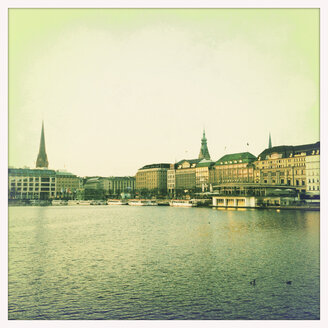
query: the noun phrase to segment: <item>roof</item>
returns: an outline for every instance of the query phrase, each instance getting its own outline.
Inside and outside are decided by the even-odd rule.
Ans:
[[[198,159],[189,159],[191,160],[186,159],[180,160],[180,161],[175,164],[178,165],[182,164],[182,163],[187,161],[188,163],[193,164],[198,163],[203,159],[196,158]]]
[[[13,168],[9,168],[8,171],[9,176],[17,175],[24,176],[53,176],[55,175],[55,171],[54,170],[42,169],[31,169]]]
[[[56,175],[69,176],[77,176],[72,173],[64,171],[56,171]]]
[[[166,163],[157,163],[159,164],[154,164],[146,165],[139,169],[140,170],[150,169],[157,168],[165,168],[169,169],[170,168],[170,164]]]
[[[252,162],[256,160],[256,157],[252,154],[248,152],[243,152],[241,153],[227,154],[222,157],[215,163],[216,165],[223,164],[243,163],[248,163]]]
[[[204,159],[203,159],[195,166],[198,167],[209,167],[215,164],[215,162],[210,160]]]
[[[320,150],[320,142],[315,142],[317,143],[301,145],[296,146],[284,145],[274,147],[265,149],[264,151],[259,154],[258,159],[259,160],[263,160],[267,158],[270,155],[274,153],[278,153],[282,155],[282,158],[286,158],[297,154],[306,153],[306,155],[311,155],[313,150]]]

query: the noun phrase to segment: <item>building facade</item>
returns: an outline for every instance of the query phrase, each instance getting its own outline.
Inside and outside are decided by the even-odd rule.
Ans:
[[[40,169],[33,169],[25,168],[21,169],[15,168],[8,168],[8,197],[10,200],[17,199],[25,199],[45,200],[52,199],[56,197],[56,174],[54,170]]]
[[[242,153],[238,153],[225,155],[218,160],[215,164],[214,169],[215,171],[214,176],[215,184],[232,183],[252,183],[254,180],[254,166],[253,164],[256,159],[255,156],[248,152],[244,152]]]
[[[81,178],[69,172],[63,171],[56,171],[56,198],[61,199],[75,199],[77,194],[82,188]]]
[[[136,175],[136,190],[141,191],[151,191],[165,193],[167,192],[167,172],[170,168],[170,164],[166,163],[161,163],[157,164],[146,165],[139,169]]]
[[[320,149],[313,149],[311,153],[305,158],[306,176],[307,193],[311,195],[320,195]]]
[[[278,146],[266,149],[260,154],[254,163],[255,167],[255,183],[277,185],[283,185],[294,186],[300,193],[305,193],[314,186],[319,188],[320,182],[319,172],[320,162],[320,142],[316,142],[318,143],[295,146]],[[317,178],[309,178],[312,173],[316,173]],[[319,157],[310,157],[315,155]]]
[[[176,168],[175,172],[176,178],[175,187],[176,191],[180,192],[186,190],[191,191],[195,191],[196,189],[196,168],[197,164],[202,160],[200,159],[193,159],[189,160],[182,160],[177,163],[176,164]]]
[[[131,176],[128,176],[124,177],[110,177],[108,178],[109,184],[109,194],[113,195],[117,195],[123,192],[125,193],[129,193],[133,192],[136,188],[136,178]]]
[[[204,159],[197,163],[195,172],[196,180],[196,188],[197,190],[201,190],[203,192],[207,191],[211,191],[213,183],[214,183],[214,164],[216,163],[210,160]]]

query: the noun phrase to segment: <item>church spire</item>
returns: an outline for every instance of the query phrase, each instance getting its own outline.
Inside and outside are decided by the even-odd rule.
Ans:
[[[201,140],[201,147],[198,159],[205,159],[210,160],[210,156],[207,145],[207,140],[205,134],[205,129],[203,129],[203,138]]]
[[[48,168],[48,162],[45,145],[44,128],[44,123],[42,120],[42,126],[40,144],[39,151],[36,163],[36,168]]]
[[[269,135],[269,143],[268,147],[269,149],[272,148],[271,134],[270,132]]]

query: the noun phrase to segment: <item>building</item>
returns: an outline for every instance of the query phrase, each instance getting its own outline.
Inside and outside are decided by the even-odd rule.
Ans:
[[[36,168],[48,168],[48,164],[49,165],[47,156],[46,151],[45,143],[44,128],[44,123],[42,120],[42,126],[40,142],[39,151],[37,158],[36,164]]]
[[[56,171],[55,176],[56,174],[56,198],[61,199],[76,199],[77,194],[82,188],[81,178],[80,178],[73,174],[69,172],[63,171]]]
[[[86,200],[95,200],[104,199],[108,198],[109,194],[109,182],[108,178],[104,177],[100,177],[98,176],[96,177],[88,177],[84,178],[82,198]]]
[[[34,199],[39,200],[45,200],[52,199],[56,197],[56,174],[54,170],[43,169],[15,168],[8,168],[8,199],[11,200],[17,199],[26,200],[30,200]]]
[[[254,180],[254,167],[253,162],[257,159],[254,155],[248,152],[239,153],[229,154],[225,155],[218,160],[215,164],[214,169],[215,171],[214,176],[215,184],[232,183],[252,183]]]
[[[196,188],[197,190],[201,190],[203,192],[207,191],[211,191],[213,183],[214,183],[214,166],[215,162],[212,161],[204,158],[199,162],[197,163],[195,172],[196,182]]]
[[[282,185],[295,186],[298,191],[302,193],[309,191],[310,186],[318,188],[320,183],[319,170],[320,142],[316,142],[318,143],[295,146],[287,146],[285,145],[268,148],[262,152],[254,163],[255,167],[254,181],[261,184]],[[310,178],[308,177],[316,172],[316,178]],[[319,157],[310,157],[315,155]],[[309,183],[309,178],[312,181]]]
[[[166,163],[160,163],[158,164],[154,164],[146,165],[139,169],[136,175],[136,188],[139,192],[146,191],[152,191],[158,193],[167,193],[167,172],[170,168],[170,164]]]
[[[175,187],[176,191],[180,192],[186,190],[191,191],[195,191],[196,189],[196,168],[197,164],[202,160],[200,159],[194,159],[188,160],[184,159],[176,163],[175,175],[176,175]]]
[[[122,193],[122,192],[127,193],[135,192],[134,191],[136,187],[136,178],[131,176],[126,176],[124,177],[110,177],[108,178],[109,184],[109,194],[112,195],[118,195]]]
[[[317,148],[312,150],[312,152],[308,154],[305,159],[306,177],[306,190],[308,194],[313,195],[320,195],[320,149]]]
[[[167,172],[167,190],[170,195],[173,196],[174,190],[175,192],[176,184],[176,177],[175,164],[170,164],[170,167],[168,171]]]

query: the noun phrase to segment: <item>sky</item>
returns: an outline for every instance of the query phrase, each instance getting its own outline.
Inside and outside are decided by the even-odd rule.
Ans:
[[[249,151],[256,156],[268,146],[268,137],[271,132],[273,146],[306,144],[319,141],[319,9],[9,9],[9,166],[34,168],[39,148],[42,120],[44,120],[46,147],[50,169],[65,169],[80,176],[114,176],[135,175],[139,167],[154,163],[172,163],[179,160],[197,158],[200,150],[203,128],[205,128],[211,158],[216,161],[225,154]]]

